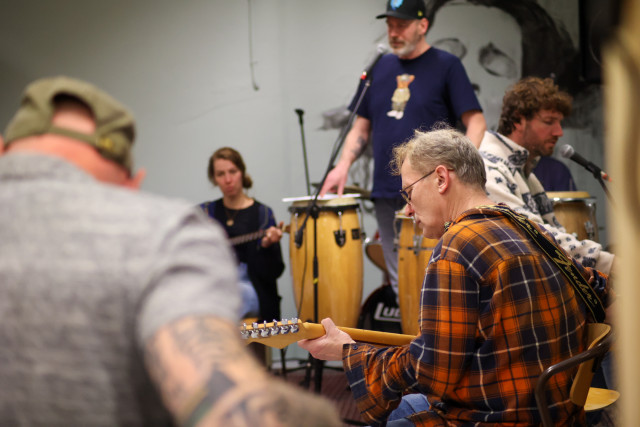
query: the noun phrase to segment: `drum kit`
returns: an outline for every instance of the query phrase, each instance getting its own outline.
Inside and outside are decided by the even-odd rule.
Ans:
[[[289,210],[291,217],[289,246],[293,288],[299,318],[318,321],[325,317],[331,317],[338,326],[356,327],[360,311],[363,285],[363,254],[384,273],[386,269],[380,241],[376,238],[364,240],[359,217],[359,198],[368,198],[368,192],[353,186],[345,189],[350,192],[341,197],[331,195],[317,200],[318,210],[317,218],[308,224],[301,233],[302,239],[296,242],[295,236],[302,225],[308,207],[314,197],[310,196],[282,199],[290,204]],[[423,237],[421,229],[415,225],[413,219],[398,211],[395,216],[395,248],[398,254],[398,299],[403,334],[419,334],[419,311],[422,283],[431,254],[438,240]],[[598,240],[598,230],[595,213],[596,200],[585,192],[547,192],[548,196],[554,205],[554,212],[567,231],[580,239]],[[314,250],[317,255],[317,282],[323,285],[314,290]]]

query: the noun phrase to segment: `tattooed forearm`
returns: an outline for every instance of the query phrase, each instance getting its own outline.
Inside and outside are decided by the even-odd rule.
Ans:
[[[188,426],[195,426],[197,422],[206,421],[213,425],[236,426],[276,426],[291,427],[303,425],[313,427],[341,425],[333,406],[328,402],[298,388],[293,387],[274,379],[268,384],[245,384],[232,391],[222,394],[217,394],[213,392],[204,399],[201,406],[206,408],[207,404],[212,411],[198,410],[194,411],[192,417],[183,425]],[[210,380],[208,390],[220,388],[217,384],[225,379],[214,374]]]
[[[289,386],[268,376],[266,372],[249,353],[239,338],[239,329],[226,321],[210,317],[189,317],[162,328],[148,344],[146,350],[146,360],[152,375],[161,391],[166,404],[183,426],[205,425],[246,426],[260,425],[289,426],[298,425],[305,415],[298,409],[301,399],[311,400],[309,404],[325,408],[318,415],[319,419],[337,418],[332,407],[317,397],[306,394],[303,390]],[[330,422],[321,425],[335,425]]]
[[[255,363],[234,334],[236,330],[230,323],[211,317],[191,317],[163,327],[147,345],[145,358],[151,374],[161,391],[169,409],[176,410],[182,407],[196,389],[217,369],[237,371],[239,366]]]
[[[162,360],[161,353],[153,344],[148,344],[145,357],[146,364],[151,376],[155,379],[156,383],[161,385],[162,392],[166,395],[169,400],[174,401],[179,401],[189,396],[179,379],[172,376],[166,365]]]
[[[238,343],[239,332],[235,329],[229,329],[228,324],[210,318],[198,317],[188,322],[181,322],[170,329],[173,338],[179,350],[187,357],[191,358],[194,364],[200,369],[210,369],[212,365],[224,365],[247,356],[243,348]]]
[[[354,158],[357,158],[363,153],[366,146],[368,142],[368,140],[361,136],[358,136],[356,143],[351,152],[353,154]]]

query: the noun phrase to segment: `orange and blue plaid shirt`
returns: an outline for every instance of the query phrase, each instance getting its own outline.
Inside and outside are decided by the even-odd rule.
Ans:
[[[406,393],[423,393],[431,404],[430,410],[413,415],[411,419],[417,426],[450,425],[489,425],[497,422],[510,427],[541,424],[534,396],[537,379],[544,369],[584,350],[586,310],[570,283],[558,268],[522,230],[503,214],[489,207],[468,210],[453,222],[435,248],[428,266],[421,293],[420,333],[410,345],[382,349],[360,343],[343,346],[343,363],[356,402],[366,420],[374,425],[382,423]],[[548,398],[555,421],[584,420],[584,412],[569,401],[571,378],[575,371],[556,374],[548,385]],[[606,307],[608,281],[605,275],[573,262],[587,280],[594,274],[592,285]]]

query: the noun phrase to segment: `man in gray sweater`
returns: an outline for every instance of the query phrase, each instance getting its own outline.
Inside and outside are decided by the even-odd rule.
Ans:
[[[183,425],[256,425],[295,426],[304,418],[315,425],[338,425],[336,413],[327,403],[270,378],[245,349],[239,337],[237,310],[239,305],[235,264],[223,232],[190,204],[136,191],[145,173],[132,171],[131,148],[135,134],[133,116],[118,102],[90,84],[63,76],[38,80],[26,88],[20,107],[6,129],[4,144],[0,138],[0,370],[0,425],[23,426],[161,426],[176,423]]]

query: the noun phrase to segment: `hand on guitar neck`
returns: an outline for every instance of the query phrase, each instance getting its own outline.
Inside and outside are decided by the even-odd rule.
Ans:
[[[297,342],[304,349],[310,352],[315,358],[325,360],[342,360],[342,345],[358,341],[370,343],[375,345],[394,346],[400,346],[410,343],[415,336],[341,327],[337,327],[330,318],[326,318],[319,324],[304,322],[300,322],[296,319],[261,324],[255,323],[251,326],[244,325],[241,329],[241,334],[247,343],[258,342],[271,347],[283,348],[290,344]]]
[[[342,361],[342,355],[343,345],[355,343],[351,336],[346,332],[338,328],[330,318],[326,318],[320,321],[326,332],[324,336],[316,339],[307,339],[299,341],[298,345],[309,352],[316,359],[332,361]]]
[[[258,230],[254,232],[236,236],[229,238],[229,242],[234,246],[256,240],[262,239],[261,245],[264,249],[279,241],[282,237],[283,232],[288,230],[288,226],[284,226],[284,222],[280,222],[279,227],[272,226],[267,229]]]

